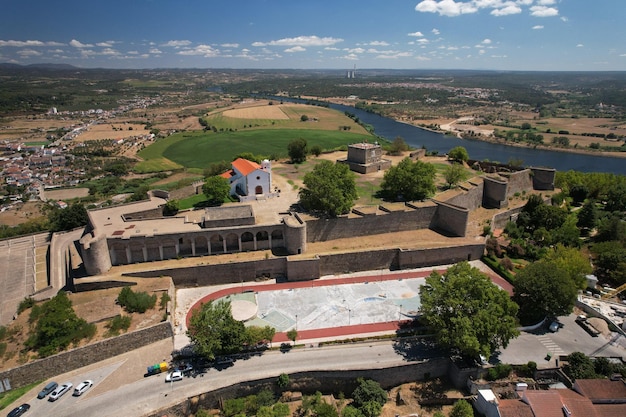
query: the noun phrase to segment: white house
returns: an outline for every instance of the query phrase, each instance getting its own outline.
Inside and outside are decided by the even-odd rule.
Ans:
[[[237,195],[242,202],[254,200],[259,196],[270,197],[274,195],[272,191],[271,164],[269,160],[263,160],[261,164],[241,158],[239,158],[231,163],[232,169],[220,175],[229,180],[232,195]]]

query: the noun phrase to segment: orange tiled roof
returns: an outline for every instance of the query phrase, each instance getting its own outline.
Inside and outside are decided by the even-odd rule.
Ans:
[[[239,158],[232,162],[232,167],[238,171],[243,175],[246,176],[252,172],[262,167],[259,164],[242,158]]]

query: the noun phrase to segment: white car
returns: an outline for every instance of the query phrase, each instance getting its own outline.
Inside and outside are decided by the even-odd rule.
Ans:
[[[80,396],[90,388],[93,386],[93,381],[89,380],[85,380],[77,386],[74,390],[73,396]]]
[[[73,387],[73,383],[67,382],[65,383],[60,385],[49,395],[48,400],[49,401],[55,401],[62,396],[67,392]]]
[[[183,375],[181,371],[174,371],[172,372],[171,372],[166,375],[165,382],[169,382],[180,381],[183,379]]]

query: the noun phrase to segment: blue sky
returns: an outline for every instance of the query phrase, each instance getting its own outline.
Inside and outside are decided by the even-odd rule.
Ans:
[[[125,0],[83,1],[0,0],[0,61],[23,64],[40,63],[67,63],[81,67],[130,68],[256,68],[331,69],[372,68],[417,69],[566,70],[626,70],[626,2],[622,0],[314,0]]]

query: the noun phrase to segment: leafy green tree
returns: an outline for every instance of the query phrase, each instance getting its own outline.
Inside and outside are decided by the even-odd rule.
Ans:
[[[208,167],[203,170],[203,174],[204,178],[210,178],[208,177],[218,176],[228,171],[232,168],[231,163],[222,160],[222,161],[210,164]]]
[[[366,404],[371,401],[378,403],[381,407],[386,404],[388,396],[386,391],[382,388],[378,382],[368,379],[359,378],[357,388],[353,391],[352,396],[353,401],[352,405],[360,409]]]
[[[195,350],[199,353],[210,359],[214,359],[216,356],[235,353],[240,351],[245,341],[245,327],[243,323],[234,319],[231,313],[231,303],[228,301],[220,300],[216,302],[210,301],[206,303],[202,304],[201,308],[194,311],[192,315],[187,333],[194,345]]]
[[[273,413],[275,417],[287,417],[290,415],[290,411],[289,406],[285,403],[281,402],[277,402],[279,403],[274,404],[272,408]]]
[[[315,417],[338,417],[338,412],[336,408],[332,405],[322,401],[321,403],[314,406],[313,410]],[[376,415],[371,417],[377,417]]]
[[[319,145],[313,145],[310,150],[310,153],[315,156],[318,157],[323,151],[322,147]]]
[[[471,404],[463,399],[459,399],[461,400],[456,401],[450,414],[450,417],[474,417],[474,412]]]
[[[37,350],[41,357],[49,356],[67,348],[71,343],[76,343],[85,338],[90,338],[94,336],[97,330],[95,325],[87,323],[84,319],[77,317],[72,307],[72,302],[64,291],[60,291],[56,296],[42,305],[37,320],[34,331],[25,343],[28,348]]]
[[[296,164],[306,161],[306,157],[308,152],[307,145],[307,141],[302,138],[298,138],[289,142],[288,147],[288,154],[290,158],[292,163]]]
[[[117,299],[118,303],[129,313],[135,313],[133,312],[144,313],[149,309],[155,308],[157,298],[156,294],[150,295],[146,292],[134,292],[130,287],[126,286],[120,292]]]
[[[606,200],[605,210],[609,212],[617,211],[621,212],[626,211],[626,184],[622,183],[618,183],[613,186],[608,190]]]
[[[175,199],[171,199],[173,200],[168,200],[164,206],[163,207],[163,215],[166,216],[173,216],[177,214],[180,208],[179,201]]]
[[[285,388],[288,386],[290,379],[289,375],[285,373],[281,373],[278,378],[277,381],[277,385],[281,388]]]
[[[561,269],[558,263],[550,260],[541,260],[528,265],[516,275],[513,300],[520,306],[519,317],[523,324],[534,324],[546,317],[555,317],[571,313],[576,299],[578,285],[570,276],[567,270]]]
[[[598,218],[598,211],[594,200],[589,200],[583,204],[582,208],[577,212],[577,226],[584,229],[590,230],[595,228]]]
[[[347,406],[343,408],[341,413],[341,417],[364,417],[363,413],[358,409],[355,407],[351,405],[347,405]]]
[[[305,122],[309,120],[309,118],[306,114],[302,114],[304,115],[301,115],[300,120],[303,122]]]
[[[587,282],[585,276],[592,272],[592,267],[587,257],[578,249],[571,247],[567,247],[559,243],[550,250],[547,251],[544,260],[555,263],[556,266],[567,273],[571,281],[575,284],[578,289],[585,289]]]
[[[360,406],[360,410],[365,417],[377,417],[381,414],[382,410],[382,407],[378,402],[374,401],[367,401],[361,408]]]
[[[404,152],[410,150],[409,146],[402,137],[399,136],[394,139],[392,143],[389,147],[389,149],[388,153],[391,155],[400,155]]]
[[[48,216],[52,231],[65,231],[74,229],[80,227],[84,227],[88,222],[88,213],[84,206],[80,203],[77,202],[64,209],[54,208],[49,212]]]
[[[442,345],[471,358],[476,358],[480,354],[489,357],[498,347],[506,347],[511,339],[519,335],[515,318],[519,307],[510,298],[507,292],[494,285],[486,275],[466,262],[461,262],[448,269],[444,275],[434,272],[426,279],[426,284],[420,288],[422,316],[431,329],[436,332],[437,341]]]
[[[581,379],[593,379],[597,377],[596,375],[593,361],[583,353],[579,352],[575,352],[567,356],[566,364],[564,367],[564,371],[572,380]]]
[[[469,156],[467,151],[464,147],[460,146],[459,146],[452,148],[448,153],[448,158],[457,162],[462,162],[460,163],[466,162],[469,160]]]
[[[203,188],[203,192],[207,198],[207,200],[209,205],[221,205],[224,201],[229,195],[230,191],[230,185],[228,180],[220,176],[214,176],[207,178]]]
[[[591,246],[591,250],[594,255],[594,261],[596,268],[596,274],[601,278],[610,280],[619,285],[626,283],[626,249],[622,243],[617,241],[607,241],[598,243]]]
[[[318,211],[332,217],[348,213],[354,204],[354,202],[358,197],[356,187],[355,176],[346,164],[336,164],[332,162],[324,160],[317,164],[312,171],[306,174],[303,181],[305,187],[300,190],[300,202],[305,209],[309,210]]]
[[[626,244],[626,223],[618,213],[610,213],[603,216],[600,216],[597,222],[597,233],[595,237],[595,241],[619,241]]]
[[[295,343],[296,339],[297,339],[298,333],[296,329],[291,329],[286,332],[288,339]]]
[[[444,178],[450,189],[455,186],[459,183],[463,181],[467,178],[467,174],[464,167],[460,164],[453,163],[453,164],[446,166],[443,173],[444,174]]]
[[[572,199],[574,203],[579,204],[581,203],[588,197],[589,193],[589,189],[583,184],[576,184],[571,187],[569,191],[569,195]]]
[[[259,326],[251,326],[246,328],[246,335],[247,343],[251,346],[259,342],[271,342],[274,336],[276,331],[274,327],[268,326],[261,327]]]
[[[435,179],[436,171],[434,165],[420,161],[413,162],[410,158],[405,158],[397,165],[390,168],[385,172],[381,186],[380,194],[385,199],[393,201],[400,200],[408,201],[423,200],[436,192]]]

